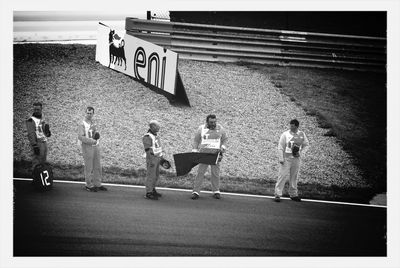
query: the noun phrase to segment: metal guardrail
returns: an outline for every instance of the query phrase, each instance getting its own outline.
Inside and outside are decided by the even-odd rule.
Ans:
[[[287,66],[293,66],[327,68],[382,72],[386,72],[386,38],[362,36],[317,33],[237,27],[222,26],[145,20],[127,17],[125,23],[125,28],[128,34],[165,47],[179,53],[179,58],[207,61],[238,62],[246,62]]]

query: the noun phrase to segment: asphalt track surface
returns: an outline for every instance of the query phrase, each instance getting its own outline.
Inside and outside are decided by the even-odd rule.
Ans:
[[[53,190],[46,192],[35,192],[30,181],[14,180],[14,256],[386,256],[386,208],[312,202],[296,202],[286,199],[276,204],[272,199],[222,194],[222,199],[216,200],[208,193],[202,193],[198,200],[191,200],[189,191],[172,191],[164,189],[158,191],[164,195],[159,201],[144,199],[144,188],[137,188],[118,186],[108,186],[109,192],[86,192],[83,184],[55,182]]]

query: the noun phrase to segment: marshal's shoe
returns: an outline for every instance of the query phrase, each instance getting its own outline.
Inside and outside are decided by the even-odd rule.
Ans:
[[[290,197],[290,199],[294,201],[299,202],[301,201],[301,198],[297,196],[293,197]]]
[[[95,187],[91,187],[85,186],[86,191],[93,192],[97,192],[97,188]]]
[[[158,200],[158,196],[156,195],[152,192],[148,192],[147,194],[146,192],[145,198],[148,199],[154,200]]]
[[[97,190],[103,191],[107,191],[108,189],[106,187],[102,186],[98,187],[97,186]]]
[[[152,193],[156,196],[158,197],[162,197],[162,194],[161,194],[154,189]]]

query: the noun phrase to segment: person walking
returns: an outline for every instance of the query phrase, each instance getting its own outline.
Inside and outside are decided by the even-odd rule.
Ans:
[[[278,145],[278,158],[280,165],[278,177],[275,187],[274,193],[276,202],[280,202],[282,194],[286,181],[289,180],[289,195],[292,201],[301,201],[301,199],[298,195],[298,190],[297,186],[298,180],[298,176],[301,164],[301,159],[308,149],[309,143],[308,139],[304,132],[299,130],[299,121],[296,119],[291,120],[289,129],[281,134]]]
[[[162,158],[163,154],[160,137],[158,134],[160,130],[160,123],[156,120],[151,120],[149,123],[149,128],[146,134],[143,136],[142,141],[144,146],[146,161],[146,170],[147,168],[145,187],[145,198],[153,200],[158,200],[162,195],[158,192],[157,192],[155,187],[157,182],[159,179],[159,174],[160,162]]]
[[[218,159],[215,165],[202,164],[202,163],[199,164],[197,174],[194,181],[194,185],[192,193],[191,199],[195,200],[199,198],[200,193],[202,185],[204,180],[204,175],[210,165],[211,172],[211,186],[214,198],[219,199],[221,198],[219,186],[220,186],[220,163],[222,159],[222,155],[226,150],[226,144],[228,139],[226,133],[225,129],[219,124],[217,124],[217,119],[215,114],[211,114],[206,117],[206,124],[201,125],[195,134],[193,144],[192,152],[198,152],[211,153],[218,154]]]
[[[100,159],[101,159],[100,150],[100,135],[95,124],[93,120],[94,112],[94,108],[90,106],[86,108],[86,114],[84,120],[79,124],[78,131],[78,140],[80,141],[84,160],[84,173],[86,186],[85,187],[86,190],[92,192],[103,191],[107,191],[107,188],[102,185],[102,169]]]

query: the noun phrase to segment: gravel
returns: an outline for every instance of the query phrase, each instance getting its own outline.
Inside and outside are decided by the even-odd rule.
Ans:
[[[352,187],[368,187],[350,155],[344,151],[335,137],[324,136],[327,130],[319,128],[315,117],[306,115],[305,111],[280,92],[272,83],[266,74],[241,65],[179,60],[179,71],[192,107],[171,104],[166,97],[146,87],[128,76],[109,69],[95,62],[95,47],[83,45],[14,45],[14,142],[14,161],[29,160],[30,150],[26,135],[25,121],[31,114],[32,102],[39,101],[44,102],[44,114],[51,127],[52,136],[49,140],[48,162],[59,165],[82,165],[83,160],[77,142],[77,126],[84,116],[85,109],[88,105],[95,107],[95,119],[101,135],[102,161],[103,167],[114,167],[137,170],[145,168],[141,138],[148,128],[148,122],[152,119],[157,119],[161,124],[161,138],[167,153],[167,158],[173,162],[172,154],[190,151],[193,135],[199,125],[204,123],[206,116],[211,113],[215,113],[220,124],[226,128],[229,140],[228,149],[221,166],[221,176],[240,178],[251,180],[256,179],[275,181],[279,166],[276,149],[280,134],[287,129],[290,119],[297,118],[300,122],[300,129],[304,131],[310,140],[310,149],[304,157],[299,182],[329,186]]]

